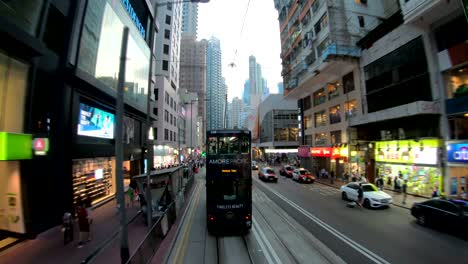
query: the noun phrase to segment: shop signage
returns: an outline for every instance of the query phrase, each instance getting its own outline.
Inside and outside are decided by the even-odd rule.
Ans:
[[[440,140],[436,139],[423,139],[418,141],[412,140],[386,141],[376,142],[375,155],[377,162],[401,163],[412,164],[419,164],[436,165],[438,158],[438,148],[441,144]]]
[[[35,155],[42,156],[46,155],[49,149],[49,142],[48,138],[35,138],[33,141],[33,145],[34,153]]]
[[[298,147],[298,156],[301,157],[305,158],[310,157],[310,147],[308,146],[302,146]]]
[[[0,132],[0,161],[13,160],[17,160],[32,159],[32,135],[28,134],[20,134],[4,132]]]
[[[450,162],[459,162],[468,163],[468,143],[463,143],[465,144],[448,144],[447,149],[447,161]]]
[[[121,0],[122,3],[125,9],[135,24],[140,33],[145,40],[145,29],[141,23],[140,22],[138,17],[129,1],[130,0]]]
[[[316,148],[311,148],[311,155],[317,157],[331,157],[332,152],[332,148],[326,147],[314,147]]]
[[[341,157],[340,152],[340,148],[332,148],[332,155],[331,155],[333,159],[337,159]]]

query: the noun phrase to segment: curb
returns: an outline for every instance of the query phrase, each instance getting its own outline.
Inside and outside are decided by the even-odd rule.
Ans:
[[[318,181],[314,181],[317,183],[328,186],[332,187],[336,189],[338,189],[340,188],[333,185],[325,183]],[[409,210],[412,208],[401,205],[393,203],[391,204],[394,206],[395,206]]]

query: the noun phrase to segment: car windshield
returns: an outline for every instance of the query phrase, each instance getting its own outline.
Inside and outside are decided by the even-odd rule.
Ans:
[[[291,167],[285,167],[285,169],[290,171],[294,169]]]
[[[300,173],[301,175],[310,174],[310,172],[306,170],[300,170]]]
[[[364,185],[362,186],[363,192],[366,192],[379,191],[379,190],[376,186],[372,185]]]
[[[266,169],[266,173],[270,174],[274,174],[274,170],[272,169]]]

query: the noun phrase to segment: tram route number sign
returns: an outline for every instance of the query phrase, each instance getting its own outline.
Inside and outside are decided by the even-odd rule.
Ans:
[[[217,205],[217,209],[239,209],[244,207],[244,205],[242,204],[233,204],[231,205]]]

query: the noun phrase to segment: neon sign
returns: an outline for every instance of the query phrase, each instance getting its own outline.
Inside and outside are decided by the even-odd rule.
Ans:
[[[145,29],[141,23],[140,22],[138,17],[130,3],[129,0],[121,0],[121,1],[123,5],[130,17],[132,19],[136,26],[143,38],[145,38]]]
[[[332,152],[332,148],[326,147],[317,147],[315,148],[311,148],[311,154],[312,156],[325,157],[331,157]]]
[[[468,163],[468,144],[448,144],[447,151],[447,158],[448,162],[464,162]]]

